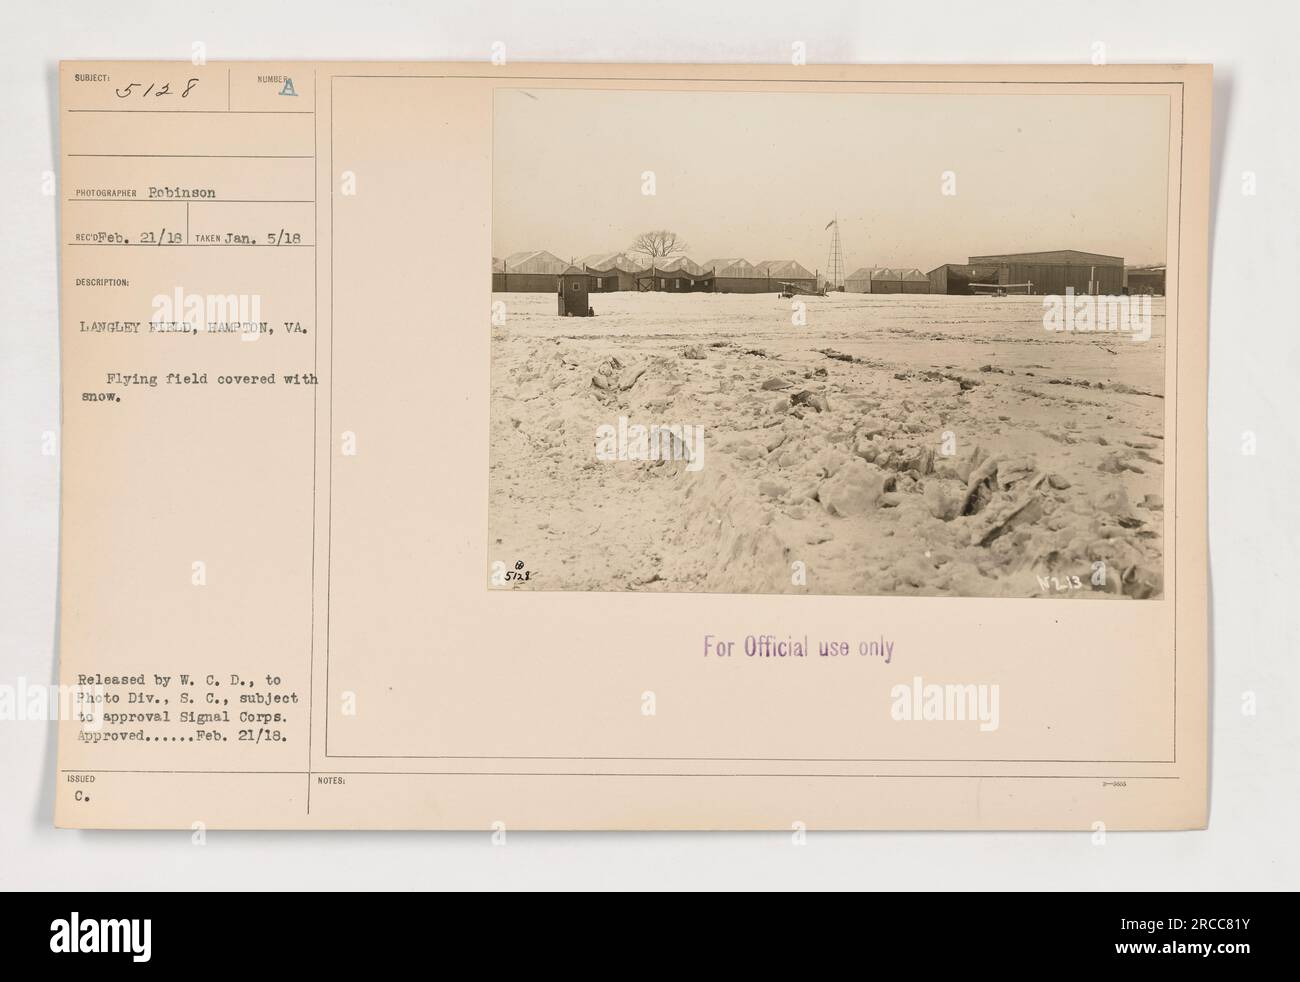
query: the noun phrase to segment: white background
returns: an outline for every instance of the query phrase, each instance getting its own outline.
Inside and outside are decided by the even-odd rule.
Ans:
[[[492,846],[488,833],[209,833],[205,847],[192,846],[190,833],[59,832],[52,827],[54,731],[42,723],[0,721],[0,886],[7,889],[478,888],[1250,889],[1299,887],[1300,728],[1296,708],[1300,666],[1296,609],[1300,602],[1300,464],[1295,429],[1300,358],[1300,196],[1297,185],[1300,7],[1291,2],[969,2],[633,2],[443,4],[395,2],[45,2],[27,1],[0,12],[0,592],[0,685],[55,681],[59,458],[42,455],[42,434],[59,429],[55,197],[42,193],[44,172],[57,170],[57,62],[61,59],[189,59],[193,42],[205,42],[208,59],[488,60],[493,42],[504,41],[510,61],[789,62],[793,42],[804,41],[810,63],[1089,63],[1099,40],[1110,63],[1209,62],[1215,64],[1209,425],[1212,667],[1212,810],[1208,832],[1109,834],[1101,847],[1087,834],[810,834],[801,848],[785,834],[510,834],[505,848]],[[1243,171],[1256,174],[1257,194],[1243,195]],[[1242,453],[1245,431],[1256,435],[1256,454]],[[1255,716],[1241,712],[1248,691],[1258,699]],[[1079,132],[1079,140],[1106,140],[1106,133]]]

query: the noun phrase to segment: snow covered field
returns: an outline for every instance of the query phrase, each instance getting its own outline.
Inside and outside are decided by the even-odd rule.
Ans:
[[[804,298],[806,324],[792,325],[792,301],[772,295],[593,293],[594,318],[559,318],[552,294],[496,294],[506,304],[507,322],[492,329],[490,558],[529,572],[520,589],[1051,597],[1160,597],[1163,589],[1164,502],[1164,299],[1153,300],[1151,339],[1141,343],[1113,333],[1053,333],[1044,329],[1042,298],[838,295]],[[671,459],[648,459],[636,428],[682,426],[653,444]]]

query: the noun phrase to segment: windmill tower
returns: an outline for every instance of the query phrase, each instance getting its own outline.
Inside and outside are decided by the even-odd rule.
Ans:
[[[837,215],[825,228],[833,230],[827,266],[827,287],[833,291],[842,289],[844,285],[844,263]]]

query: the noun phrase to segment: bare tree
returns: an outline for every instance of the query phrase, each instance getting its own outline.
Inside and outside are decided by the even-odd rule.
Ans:
[[[627,251],[644,257],[650,262],[660,259],[670,258],[684,254],[690,246],[677,233],[667,230],[655,230],[638,235]]]

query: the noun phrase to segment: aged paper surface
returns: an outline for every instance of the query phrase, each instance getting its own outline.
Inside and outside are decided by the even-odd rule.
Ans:
[[[74,710],[61,724],[56,823],[87,828],[1012,829],[1179,829],[1207,823],[1206,376],[1210,71],[1209,67],[826,67],[80,62],[61,65],[63,468],[61,679]]]

